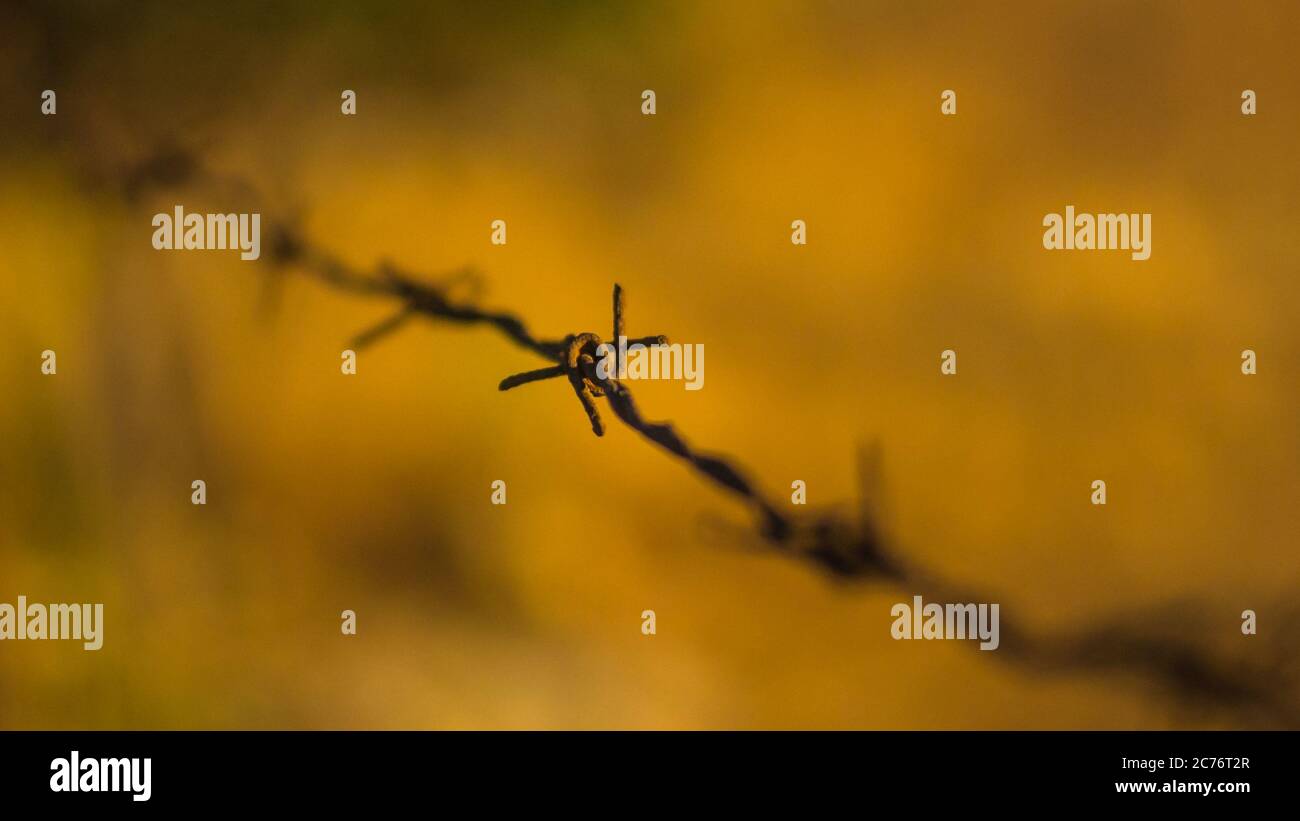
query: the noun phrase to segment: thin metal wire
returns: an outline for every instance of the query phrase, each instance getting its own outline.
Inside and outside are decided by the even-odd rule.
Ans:
[[[481,308],[477,303],[479,278],[473,270],[464,269],[433,285],[384,261],[370,274],[356,269],[316,246],[288,224],[269,224],[269,260],[278,268],[292,267],[334,289],[360,294],[394,298],[402,304],[396,313],[352,338],[355,350],[374,343],[418,316],[437,322],[487,326],[552,364],[503,378],[498,387],[502,391],[563,376],[567,377],[597,437],[605,431],[597,400],[603,398],[621,422],[719,487],[739,497],[758,515],[758,536],[773,549],[809,562],[837,580],[878,580],[933,602],[990,602],[996,599],[954,586],[887,550],[865,494],[857,518],[829,513],[796,515],[755,486],[731,457],[701,452],[690,446],[671,423],[646,421],[628,386],[615,377],[602,377],[595,367],[602,338],[591,331],[548,340],[534,335],[522,319],[512,313]],[[1098,673],[1135,676],[1179,698],[1188,708],[1228,711],[1268,727],[1300,727],[1292,646],[1277,646],[1258,663],[1215,656],[1189,638],[1184,612],[1139,613],[1124,621],[1081,629],[1073,633],[1035,634],[1017,627],[1014,610],[1011,623],[1001,622],[1001,649],[984,655],[1011,661],[1027,670],[1051,673]],[[132,169],[125,175],[124,193],[134,201],[150,187],[163,188],[219,181],[238,190],[256,191],[247,181],[207,174],[195,158],[170,150],[165,160]],[[626,306],[622,288],[615,284],[613,298],[613,344],[624,334]],[[474,285],[472,297],[458,300],[450,294],[455,286],[468,281]],[[1163,635],[1134,629],[1133,624],[1163,627]],[[666,337],[650,336],[628,342],[666,343]]]

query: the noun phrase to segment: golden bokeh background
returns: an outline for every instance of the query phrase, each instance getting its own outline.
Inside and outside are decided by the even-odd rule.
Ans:
[[[693,445],[733,455],[777,499],[802,478],[816,508],[856,505],[855,450],[879,444],[885,495],[875,501],[901,554],[1001,603],[1003,622],[1052,631],[1179,601],[1194,642],[1248,656],[1269,643],[1299,578],[1300,384],[1298,233],[1300,78],[1293,69],[1300,8],[1288,3],[787,3],[543,4],[466,9],[427,4],[233,3],[181,11],[166,3],[9,4],[0,27],[0,601],[104,602],[105,648],[87,653],[69,641],[0,643],[0,727],[13,728],[977,728],[1242,726],[1232,711],[1185,709],[1158,688],[1126,675],[1041,675],[953,642],[893,642],[888,608],[918,591],[841,583],[739,537],[753,524],[743,507],[619,424],[598,440],[562,381],[497,392],[501,377],[545,364],[489,330],[417,322],[361,353],[358,376],[339,375],[339,350],[392,308],[231,252],[154,252],[150,217],[173,206],[294,218],[314,243],[367,270],[383,259],[435,277],[469,263],[483,272],[486,305],[519,312],[539,335],[608,330],[611,284],[627,289],[629,330],[705,344],[705,389],[666,382],[633,386],[648,417],[672,420]],[[1041,217],[1072,203],[1080,210],[1153,213],[1152,258],[1043,251]],[[218,174],[249,180],[261,194],[203,184],[124,198],[121,174],[162,145],[187,146]],[[1261,636],[1240,636],[1242,609],[1258,609]],[[939,376],[942,349],[958,351],[959,375]],[[939,116],[940,91],[957,91],[958,116]],[[39,115],[41,89],[58,91],[58,114]],[[489,244],[491,220],[508,220],[508,245]],[[359,635],[340,636],[341,610],[357,611]],[[1088,504],[1095,478],[1109,482],[1108,506]],[[338,112],[343,88],[357,90],[358,116]],[[1240,374],[1242,349],[1258,351],[1259,375]],[[807,220],[808,246],[790,244],[791,220]],[[492,480],[508,482],[508,505],[489,505]],[[58,376],[40,375],[43,349],[58,352]],[[193,479],[208,482],[207,506],[189,504]],[[1258,92],[1259,114],[1240,114],[1244,88]],[[657,610],[658,635],[640,634],[644,608]],[[657,115],[640,114],[645,88],[657,91]]]

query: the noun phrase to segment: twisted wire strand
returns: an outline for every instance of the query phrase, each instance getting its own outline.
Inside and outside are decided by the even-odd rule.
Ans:
[[[485,325],[552,364],[506,377],[498,384],[501,391],[566,376],[597,437],[606,431],[597,400],[603,398],[620,421],[712,483],[740,498],[757,514],[759,537],[778,552],[798,557],[838,580],[876,580],[936,601],[987,602],[993,599],[954,585],[887,550],[864,498],[857,521],[830,513],[793,515],[755,486],[731,457],[696,451],[670,422],[651,422],[644,417],[628,386],[615,377],[602,377],[596,368],[601,337],[588,331],[558,339],[539,339],[515,313],[481,308],[474,298],[459,301],[449,294],[454,283],[478,280],[472,269],[458,270],[440,284],[428,283],[384,261],[371,274],[358,270],[313,244],[287,223],[271,225],[270,259],[276,269],[293,268],[331,288],[361,295],[393,298],[401,302],[398,312],[352,338],[354,347],[370,345],[417,317],[463,325]],[[1188,639],[1182,613],[1158,615],[1165,634],[1144,633],[1123,622],[1088,627],[1069,633],[1033,633],[1005,620],[1001,627],[1001,649],[991,654],[1031,671],[1056,674],[1082,673],[1132,676],[1168,693],[1190,709],[1231,712],[1243,720],[1268,726],[1300,728],[1300,690],[1296,688],[1295,653],[1289,642],[1276,647],[1261,664],[1217,657]],[[162,160],[128,169],[124,176],[124,193],[132,202],[150,190],[221,181],[237,190],[256,191],[247,181],[207,173],[196,158],[171,152]],[[622,288],[613,286],[613,344],[625,335],[625,303]],[[647,336],[628,341],[644,344],[666,343],[666,336]],[[1149,620],[1150,613],[1132,616],[1139,624]]]

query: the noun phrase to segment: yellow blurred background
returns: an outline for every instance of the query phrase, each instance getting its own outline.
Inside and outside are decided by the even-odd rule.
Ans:
[[[920,591],[834,583],[812,568],[735,538],[753,525],[744,508],[618,423],[597,440],[562,379],[499,394],[501,377],[546,364],[487,329],[416,322],[361,353],[356,377],[339,375],[339,354],[351,336],[394,310],[229,252],[154,252],[150,219],[159,210],[258,211],[296,219],[314,243],[367,270],[384,259],[433,277],[469,263],[484,272],[486,305],[518,312],[540,336],[608,330],[611,285],[627,289],[629,330],[706,346],[705,389],[645,381],[634,388],[648,418],[672,420],[693,445],[733,455],[777,499],[802,478],[812,507],[852,509],[856,447],[879,443],[887,495],[876,501],[902,555],[1002,603],[1002,622],[1051,631],[1175,601],[1197,618],[1191,640],[1240,654],[1262,653],[1298,580],[1300,416],[1296,204],[1300,80],[1293,67],[1300,8],[1288,3],[789,3],[545,4],[468,9],[425,4],[228,3],[182,12],[168,3],[28,3],[0,11],[0,152],[0,601],[104,602],[106,640],[98,653],[62,641],[0,643],[0,728],[673,728],[760,727],[969,728],[1241,726],[1233,712],[1187,710],[1143,681],[1112,675],[1044,676],[952,642],[893,642],[888,608]],[[1041,217],[1072,204],[1083,211],[1152,212],[1152,258],[1043,251]],[[202,185],[124,198],[120,178],[161,144],[187,145],[215,172],[251,181],[262,195]],[[1244,608],[1258,609],[1261,636],[1239,634]],[[958,351],[959,375],[940,376],[939,351]],[[958,116],[939,115],[941,90],[957,91]],[[1240,374],[1242,349],[1258,351],[1259,375]],[[357,116],[339,114],[341,90],[357,90]],[[791,220],[807,220],[808,246],[790,244]],[[357,611],[358,636],[340,635],[341,610]],[[58,91],[58,114],[40,116],[43,88]],[[489,244],[493,219],[508,221],[508,245]],[[508,482],[508,505],[488,503],[494,479]],[[1110,487],[1105,508],[1088,504],[1096,478]],[[207,506],[190,505],[192,480],[208,482]],[[58,375],[39,373],[45,348],[58,352]],[[657,636],[641,635],[642,610],[657,611]],[[1239,112],[1245,88],[1258,93],[1258,115]],[[641,115],[642,90],[656,90],[657,114]]]

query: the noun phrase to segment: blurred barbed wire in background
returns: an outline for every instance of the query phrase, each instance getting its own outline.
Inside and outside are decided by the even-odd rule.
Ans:
[[[350,344],[359,349],[395,331],[417,317],[436,323],[485,326],[550,363],[546,367],[509,376],[498,383],[501,391],[563,375],[577,395],[597,437],[606,430],[596,401],[603,398],[622,423],[711,483],[738,498],[756,515],[756,528],[749,535],[780,554],[809,563],[835,580],[877,582],[932,601],[991,602],[998,598],[948,582],[942,575],[906,561],[895,539],[886,538],[873,512],[870,485],[880,463],[864,451],[858,456],[863,498],[856,516],[834,511],[798,514],[758,488],[735,458],[697,450],[670,423],[647,421],[625,382],[599,374],[596,367],[601,336],[589,331],[542,339],[517,314],[481,306],[482,278],[473,268],[463,268],[440,279],[426,279],[384,260],[368,271],[353,267],[308,238],[292,221],[263,218],[268,230],[267,261],[274,271],[295,270],[330,288],[362,296],[392,299],[400,305],[392,316],[354,336]],[[1300,613],[1278,612],[1262,662],[1223,653],[1196,639],[1222,630],[1194,621],[1197,608],[1191,602],[1144,609],[1121,618],[1069,632],[1034,633],[1015,622],[1001,624],[1001,649],[988,655],[1038,673],[1127,675],[1171,696],[1186,710],[1209,715],[1226,714],[1243,723],[1269,727],[1300,727],[1300,696],[1294,644]],[[242,192],[262,201],[255,185],[236,176],[209,171],[195,152],[167,144],[144,160],[119,170],[120,194],[133,202],[151,192],[191,186]],[[625,305],[621,287],[614,285],[612,340],[624,335]],[[645,344],[667,340],[660,335],[628,340]]]

